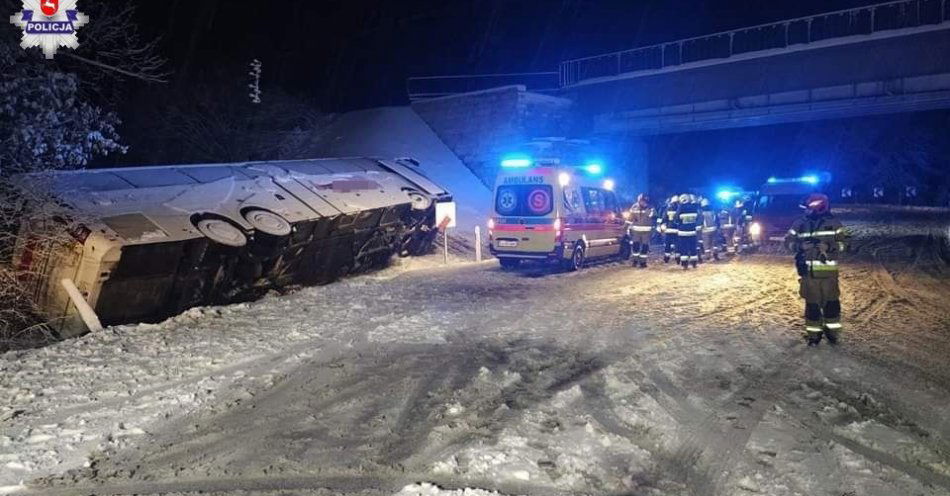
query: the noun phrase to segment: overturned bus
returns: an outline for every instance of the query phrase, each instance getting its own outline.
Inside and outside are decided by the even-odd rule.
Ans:
[[[23,189],[46,187],[69,219],[60,221],[72,237],[66,249],[53,249],[26,219],[21,226],[13,261],[18,271],[28,279],[26,286],[64,336],[83,331],[83,324],[64,287],[71,280],[104,325],[158,321],[195,306],[251,300],[272,289],[329,282],[344,275],[383,266],[395,254],[406,256],[429,251],[436,233],[435,204],[452,200],[448,192],[425,177],[413,159],[380,160],[365,158],[345,158],[229,164],[149,167],[60,172],[47,175],[23,175],[16,180]]]

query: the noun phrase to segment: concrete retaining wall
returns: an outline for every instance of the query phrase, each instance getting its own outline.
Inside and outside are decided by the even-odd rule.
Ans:
[[[412,106],[440,138],[482,182],[491,188],[498,171],[498,165],[502,155],[532,138],[544,136],[563,136],[569,134],[571,101],[561,98],[527,92],[524,86],[517,85],[414,102]]]

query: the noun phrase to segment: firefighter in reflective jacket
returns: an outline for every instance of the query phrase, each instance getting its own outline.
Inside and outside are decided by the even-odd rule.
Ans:
[[[656,212],[650,203],[649,197],[644,194],[639,194],[637,201],[630,209],[628,215],[628,220],[630,223],[630,238],[632,242],[632,247],[631,251],[633,259],[633,265],[643,268],[647,267],[648,256],[650,244],[655,222]]]
[[[838,270],[838,255],[846,249],[848,236],[842,224],[830,213],[830,203],[828,197],[822,194],[812,194],[805,201],[804,206],[807,210],[807,214],[793,224],[786,237],[786,246],[796,254],[796,267],[800,277],[800,296],[805,299],[805,336],[809,346],[819,345],[823,335],[834,345],[838,342],[842,327]]]
[[[725,253],[728,255],[734,255],[736,252],[736,237],[737,222],[732,210],[728,208],[722,208],[718,213],[718,220],[722,237],[722,240],[725,246]]]
[[[748,231],[749,226],[753,218],[751,208],[752,204],[751,197],[747,196],[742,199],[736,201],[733,213],[738,223],[736,232],[737,252],[741,253],[751,248],[751,240]]]
[[[700,203],[701,211],[701,226],[703,251],[702,256],[707,259],[711,258],[715,260],[719,260],[720,246],[718,238],[719,234],[719,220],[715,210],[710,207],[710,203],[708,199],[702,198]]]
[[[679,199],[679,208],[676,215],[676,221],[678,228],[678,251],[680,256],[679,261],[683,268],[687,270],[690,264],[695,268],[698,264],[699,258],[697,250],[697,238],[699,222],[699,206],[694,197],[688,194],[682,194]]]
[[[675,260],[677,256],[678,234],[677,219],[677,213],[679,206],[679,197],[673,195],[666,203],[665,210],[659,224],[658,228],[659,232],[663,234],[664,248],[664,263],[668,263],[671,258]]]

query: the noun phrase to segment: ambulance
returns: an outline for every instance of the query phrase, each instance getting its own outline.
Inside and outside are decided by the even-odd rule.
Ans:
[[[554,161],[537,161],[524,157],[503,159],[501,171],[495,184],[493,214],[488,223],[491,254],[498,258],[503,269],[512,269],[527,261],[547,263],[572,271],[582,268],[588,260],[616,257],[629,258],[629,250],[625,222],[614,188],[614,180],[602,177],[603,167],[598,163],[589,163],[579,166],[565,165]]]

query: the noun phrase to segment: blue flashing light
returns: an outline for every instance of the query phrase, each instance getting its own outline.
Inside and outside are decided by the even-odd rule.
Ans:
[[[815,185],[819,183],[819,177],[815,175],[807,175],[800,178],[801,181],[810,184]]]
[[[778,180],[777,178],[773,176],[774,177],[769,177],[767,181],[770,184],[774,184],[778,182]]]
[[[738,195],[740,193],[733,191],[724,189],[717,192],[716,196],[720,201],[727,202]]]
[[[529,158],[523,157],[509,157],[511,158],[506,158],[501,161],[501,167],[506,168],[525,168],[529,167],[533,165],[533,161]]]
[[[582,168],[588,173],[594,175],[599,175],[603,173],[603,166],[598,163],[589,163]]]

